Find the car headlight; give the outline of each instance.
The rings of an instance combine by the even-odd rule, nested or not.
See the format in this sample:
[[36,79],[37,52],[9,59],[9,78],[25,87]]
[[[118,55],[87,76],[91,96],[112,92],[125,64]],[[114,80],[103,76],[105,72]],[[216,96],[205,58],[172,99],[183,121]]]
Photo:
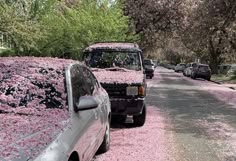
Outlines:
[[133,96],[138,95],[138,87],[136,86],[128,86],[126,89],[126,94],[129,96]]

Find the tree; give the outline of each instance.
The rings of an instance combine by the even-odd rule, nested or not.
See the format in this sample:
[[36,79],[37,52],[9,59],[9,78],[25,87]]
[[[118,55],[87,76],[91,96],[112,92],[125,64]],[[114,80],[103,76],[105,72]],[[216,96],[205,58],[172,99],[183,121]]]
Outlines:
[[0,32],[8,35],[13,43],[13,49],[16,51],[17,55],[51,56],[70,58],[79,58],[82,50],[91,43],[99,41],[114,41],[137,40],[138,36],[129,31],[129,26],[128,17],[124,16],[122,3],[114,2],[110,2],[105,0],[101,1],[93,0],[63,0],[59,1],[55,0],[44,0],[40,1],[32,0],[7,0],[3,2],[2,1],[0,11],[1,17]]
[[24,51],[24,52],[28,52],[31,49],[36,49],[37,47],[36,41],[41,38],[42,35],[40,31],[40,27],[38,23],[38,22],[33,19],[30,18],[30,12],[28,12],[28,8],[29,10],[31,6],[31,4],[26,4],[26,2],[24,1],[10,1],[0,2],[0,16],[1,14],[0,23],[0,33],[4,35],[7,35],[9,43],[11,43],[17,54],[19,54]]
[[157,41],[160,34],[164,33],[168,33],[170,34],[180,27],[180,22],[182,21],[183,15],[181,9],[182,0],[128,0],[126,1],[125,2],[125,14],[129,16],[131,21],[134,25],[136,33],[141,34],[141,45],[143,49],[147,50],[156,46]]
[[212,1],[204,0],[195,7],[187,18],[188,20],[188,24],[182,32],[182,39],[186,46],[191,49],[195,51],[199,57],[204,57],[210,61],[210,65],[212,69],[213,73],[217,73],[217,66],[224,61],[224,56],[228,54],[229,51],[234,48],[234,34],[233,34],[235,30],[231,27],[235,22],[236,5],[236,1],[232,0],[218,0]]

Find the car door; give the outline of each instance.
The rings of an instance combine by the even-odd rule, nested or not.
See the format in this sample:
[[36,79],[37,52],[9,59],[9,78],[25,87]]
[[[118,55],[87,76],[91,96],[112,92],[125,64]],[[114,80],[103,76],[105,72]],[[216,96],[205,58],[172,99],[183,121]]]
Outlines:
[[[78,138],[74,140],[79,140],[79,141],[76,146],[75,144],[75,149],[80,150],[82,160],[89,160],[91,157],[91,153],[96,140],[94,140],[94,138],[97,132],[96,131],[96,122],[95,109],[91,109],[89,110],[79,111],[75,112],[76,117],[73,117],[73,121],[72,123],[74,128],[78,129],[77,130],[73,129],[75,132]],[[89,84],[89,80],[84,74],[83,69],[84,71],[83,66],[78,64],[74,64],[71,68],[70,70],[71,82],[73,105],[75,108],[75,103],[79,102],[80,97],[92,95],[92,90]]]
[[[91,145],[91,149],[96,149],[101,138],[103,138],[104,132],[104,119],[102,119],[106,116],[104,116],[105,112],[102,110],[104,107],[104,97],[102,96],[102,92],[99,88],[99,84],[96,78],[93,74],[87,67],[83,66],[82,68],[84,77],[86,80],[91,95],[95,98],[98,103],[98,107],[94,109],[93,110],[95,116],[95,120],[93,126],[92,124],[93,133],[88,135],[90,135],[90,137],[93,137],[93,145]],[[93,151],[92,150],[91,155],[93,155]]]
[[105,107],[103,107],[104,105],[104,96],[102,91],[100,85],[97,80],[93,73],[86,67],[84,67],[83,70],[85,76],[87,80],[89,80],[88,82],[91,89],[91,93],[97,100],[97,101],[99,104],[98,108],[95,109],[95,113],[97,121],[97,132],[100,133],[101,128],[102,130],[103,122],[105,122],[101,119],[105,116],[102,116],[105,114],[102,109]]

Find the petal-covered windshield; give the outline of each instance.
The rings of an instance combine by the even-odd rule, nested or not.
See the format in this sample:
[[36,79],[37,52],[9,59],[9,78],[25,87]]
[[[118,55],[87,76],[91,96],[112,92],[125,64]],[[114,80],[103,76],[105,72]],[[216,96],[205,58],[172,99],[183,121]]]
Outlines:
[[20,109],[28,111],[32,111],[32,108],[36,109],[49,108],[54,108],[61,109],[66,107],[66,96],[64,82],[65,84],[64,69],[65,62],[61,62],[57,61],[48,59],[44,59],[24,58],[1,58],[0,79],[0,111],[4,112]]
[[140,54],[136,52],[127,52],[121,51],[117,52],[113,51],[112,52],[106,51],[95,51],[97,52],[86,53],[86,56],[85,61],[87,65],[93,68],[100,68],[105,69],[105,68],[109,70],[109,69],[113,70],[119,68],[123,68],[133,70],[141,70],[141,65]]
[[67,98],[65,86],[64,68],[74,61],[68,60],[50,58],[18,57],[6,57],[4,58],[0,58],[0,123],[0,160],[14,160],[20,157],[24,156],[28,158],[32,158],[36,156],[47,146],[51,143],[64,127],[66,122],[69,118],[69,113],[67,103]]

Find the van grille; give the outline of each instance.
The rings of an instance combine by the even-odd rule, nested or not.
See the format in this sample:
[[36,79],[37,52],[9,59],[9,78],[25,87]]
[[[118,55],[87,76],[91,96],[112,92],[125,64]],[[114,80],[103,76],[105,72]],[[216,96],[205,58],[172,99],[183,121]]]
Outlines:
[[101,84],[102,86],[107,92],[109,96],[109,97],[114,98],[122,98],[126,97],[126,89],[127,85],[119,84]]

